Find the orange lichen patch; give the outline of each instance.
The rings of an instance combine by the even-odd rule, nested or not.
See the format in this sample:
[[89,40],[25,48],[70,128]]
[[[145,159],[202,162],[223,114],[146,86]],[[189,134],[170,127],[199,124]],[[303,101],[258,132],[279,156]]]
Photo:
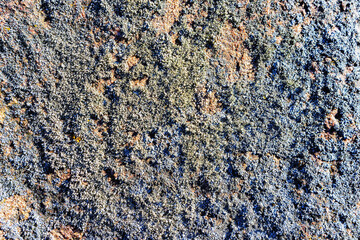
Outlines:
[[148,77],[144,77],[144,78],[138,80],[134,80],[130,81],[130,87],[134,89],[139,88],[144,88],[146,85],[148,81]]
[[77,136],[73,136],[73,139],[77,142],[79,143],[82,139],[81,137]]
[[176,34],[172,34],[170,37],[170,41],[174,44],[176,44],[176,41],[179,37],[178,33],[174,33]]
[[[194,14],[189,14],[185,15],[186,19],[186,22],[189,28],[191,28],[192,23],[197,20],[199,19],[206,18],[208,16],[208,12],[206,11],[197,4],[193,7],[193,10],[191,12]],[[201,7],[208,6],[208,2],[205,2]]]
[[139,62],[140,58],[139,58],[135,56],[132,56],[128,58],[125,63],[125,70],[128,71]]
[[76,231],[69,226],[64,226],[59,229],[55,229],[50,232],[50,236],[51,235],[53,240],[78,240],[83,239],[83,233]]
[[86,21],[86,17],[85,10],[88,5],[89,5],[91,1],[89,0],[83,0],[79,1],[77,0],[73,2],[73,3],[69,5],[74,8],[76,12],[74,15],[74,17],[76,17],[75,21],[78,22],[85,19]]
[[65,181],[71,178],[71,170],[69,169],[67,169],[63,171],[59,170],[56,170],[54,174],[49,174],[47,177],[48,181],[52,182],[55,179],[59,179],[58,183],[57,184],[58,187]]
[[272,156],[273,159],[276,167],[279,168],[280,168],[280,159],[274,156]]
[[359,202],[358,201],[356,205],[356,209],[360,214],[360,201]]
[[336,115],[338,112],[337,108],[336,110],[335,108],[334,110],[330,112],[331,113],[327,115],[325,119],[325,129],[320,135],[320,137],[325,139],[328,140],[332,139],[335,140],[337,139],[337,135],[336,131],[333,131],[333,127],[339,123],[338,119],[336,119]]
[[292,27],[292,28],[295,34],[295,36],[301,35],[300,34],[302,30],[302,24],[299,24]]
[[134,146],[141,138],[141,134],[140,134],[136,132],[131,131],[127,133],[131,136],[131,139],[129,143],[125,145],[130,146]]
[[[3,6],[0,10],[0,30],[10,31],[11,29],[6,26],[6,21],[11,17],[16,19],[22,15],[28,17],[31,21],[31,25],[34,29],[33,28],[34,32],[43,30],[40,28],[48,28],[49,26],[45,19],[44,13],[38,9],[39,4],[40,0],[31,1],[33,0],[16,0],[14,1],[10,1]],[[5,25],[3,30],[3,26]]]
[[226,23],[222,29],[219,36],[216,39],[216,43],[217,55],[220,61],[224,61],[225,75],[228,81],[233,82],[240,80],[254,80],[254,73],[253,69],[252,60],[249,50],[243,44],[244,40],[248,38],[248,36],[243,25],[237,28],[233,28],[230,23]]
[[336,133],[331,133],[323,131],[320,135],[320,138],[322,138],[326,140],[332,140],[330,139],[336,140],[337,138],[337,137]]
[[96,136],[102,141],[103,139],[103,132],[105,131],[103,127],[100,126],[100,127],[95,128],[94,131],[93,131]]
[[215,95],[215,92],[211,92],[207,94],[203,100],[202,98],[202,103],[203,107],[202,108],[205,113],[210,114],[214,114],[220,111],[221,109],[221,105],[218,101],[218,99]]
[[[0,222],[6,222],[10,222],[11,225],[16,222],[21,221],[27,220],[31,211],[30,205],[31,203],[27,196],[14,195],[14,196],[8,198],[3,200],[0,204]],[[0,224],[1,227],[1,223]]]
[[216,113],[221,111],[221,105],[217,96],[215,91],[207,91],[205,87],[204,86],[198,89],[198,93],[200,101],[199,106],[201,112],[203,113],[212,115]]
[[165,15],[162,17],[159,16],[155,18],[152,22],[152,26],[157,30],[159,34],[162,33],[168,33],[175,22],[179,19],[181,9],[180,0],[167,0],[166,4]]
[[8,108],[4,106],[0,106],[0,124],[3,124],[5,119],[7,109]]
[[246,152],[245,156],[250,160],[256,161],[259,160],[259,156],[257,155],[255,155],[250,152]]
[[98,81],[94,83],[92,87],[92,91],[102,94],[106,92],[105,91],[106,87],[114,83],[116,80],[115,74],[115,70],[113,69],[111,70],[110,71],[110,77],[102,79],[99,79]]
[[327,115],[325,119],[325,125],[327,129],[331,129],[330,128],[335,126],[335,125],[339,124],[339,122],[337,118],[336,120],[336,115],[338,112],[337,108],[336,110],[335,108],[334,110],[330,112],[331,113]]
[[[354,68],[355,67],[346,67],[344,71],[336,76],[341,80],[340,84],[343,85],[347,84],[346,83],[346,79],[349,74],[353,72]],[[359,82],[358,80],[357,82]],[[355,84],[356,86],[356,83]]]

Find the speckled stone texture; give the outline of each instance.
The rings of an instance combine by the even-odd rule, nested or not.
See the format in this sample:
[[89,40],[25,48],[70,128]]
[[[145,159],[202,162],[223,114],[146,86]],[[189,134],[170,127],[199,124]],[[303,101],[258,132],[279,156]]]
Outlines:
[[350,0],[108,0],[0,0],[0,239],[310,239],[360,239],[360,1]]

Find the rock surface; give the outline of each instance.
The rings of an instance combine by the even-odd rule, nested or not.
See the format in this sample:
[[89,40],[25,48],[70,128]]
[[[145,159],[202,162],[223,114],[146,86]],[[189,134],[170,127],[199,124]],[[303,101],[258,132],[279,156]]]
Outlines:
[[336,0],[153,0],[0,0],[0,239],[360,239],[360,232],[360,2]]

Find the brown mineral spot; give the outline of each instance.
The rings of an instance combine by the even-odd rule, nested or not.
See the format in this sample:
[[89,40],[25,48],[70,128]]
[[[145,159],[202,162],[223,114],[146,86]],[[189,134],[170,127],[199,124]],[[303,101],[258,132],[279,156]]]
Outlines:
[[70,179],[71,175],[71,170],[69,169],[67,169],[62,171],[60,170],[56,170],[55,173],[51,174],[50,173],[47,177],[48,181],[52,182],[54,179],[58,179],[59,180],[57,184],[56,184],[58,187],[65,181],[69,179]]
[[325,121],[325,129],[320,135],[320,137],[325,139],[328,140],[332,139],[335,140],[337,139],[337,135],[336,131],[333,131],[333,127],[339,123],[338,119],[336,117],[336,113],[337,115],[338,111],[339,110],[335,109],[332,111],[326,116]]
[[292,28],[296,36],[300,35],[300,34],[302,30],[302,24],[299,24],[292,27]]
[[28,219],[31,211],[30,205],[31,203],[27,196],[14,195],[14,196],[8,198],[3,200],[0,204],[0,217],[1,221],[11,222],[11,225],[19,221],[22,221]]
[[110,71],[110,77],[102,79],[99,79],[98,81],[94,83],[92,87],[92,91],[98,93],[102,94],[105,93],[106,86],[108,86],[112,84],[116,81],[115,72],[115,70],[113,69],[111,70]]
[[255,155],[250,152],[247,152],[245,155],[248,159],[256,161],[259,160],[259,156]]
[[266,35],[272,37],[275,32],[276,31],[274,27],[272,27],[271,22],[271,20],[268,20],[266,26],[265,24]]
[[129,57],[126,61],[125,66],[125,70],[128,71],[139,62],[140,59],[139,58],[135,56],[133,56]]
[[170,38],[171,42],[174,44],[176,44],[176,41],[179,37],[178,33],[175,33],[171,35]]
[[106,130],[102,127],[100,126],[94,129],[94,133],[100,140],[101,142],[103,139],[103,134],[105,131]]
[[280,168],[280,159],[274,156],[272,156],[273,159],[276,167],[279,168]]
[[356,205],[357,211],[360,211],[360,201],[359,202],[358,201]]
[[50,236],[51,235],[53,240],[76,240],[83,239],[83,233],[74,230],[69,226],[64,226],[59,229],[55,229],[50,232]]
[[323,131],[320,135],[320,139],[321,138],[328,140],[332,140],[330,139],[336,140],[336,133],[331,134],[327,132]]
[[129,130],[128,135],[131,136],[131,141],[130,139],[129,143],[126,144],[126,146],[134,146],[141,138],[141,134],[137,133],[139,132],[130,131]]
[[[341,80],[340,84],[343,85],[347,84],[346,83],[347,76],[353,72],[354,68],[355,67],[346,67],[344,71],[343,72],[338,74],[337,77]],[[355,83],[355,87],[357,87],[356,84],[360,81],[356,81]]]
[[200,100],[199,107],[201,112],[203,113],[212,115],[216,113],[221,111],[221,105],[217,96],[215,91],[207,91],[205,87],[203,85],[203,87],[198,89],[198,95]]
[[167,0],[166,3],[165,15],[162,17],[159,16],[154,19],[153,19],[152,23],[153,27],[157,30],[159,34],[162,33],[168,33],[170,30],[172,26],[178,19],[180,15],[180,12],[182,9],[180,5],[180,0]]
[[276,39],[275,43],[278,44],[280,44],[282,42],[283,38],[280,36],[278,36],[274,39]]
[[243,44],[244,40],[248,38],[248,36],[243,25],[237,28],[233,28],[231,23],[226,23],[222,29],[219,36],[216,39],[217,55],[220,61],[220,62],[224,62],[225,75],[228,81],[233,82],[240,80],[254,80],[254,73],[253,69],[252,60],[249,50]]
[[333,127],[339,123],[338,119],[335,118],[337,117],[335,117],[338,112],[338,111],[339,110],[335,109],[333,110],[326,116],[325,121],[325,125],[327,129],[331,129],[329,128]]
[[144,88],[146,86],[148,79],[148,77],[144,77],[144,78],[138,80],[134,80],[130,81],[130,87],[134,89],[137,88]]
[[3,124],[5,119],[7,108],[5,106],[1,106],[3,107],[0,107],[0,124]]
[[[197,20],[202,18],[206,18],[208,16],[208,12],[203,9],[197,4],[196,4],[191,12],[194,14],[189,14],[185,15],[186,19],[186,22],[189,28],[191,28],[192,23]],[[201,6],[208,6],[208,2],[206,2]]]
[[3,154],[3,156],[6,157],[10,156],[12,149],[10,146],[5,146],[2,148]]
[[206,97],[202,100],[203,110],[208,114],[215,114],[215,113],[220,111],[221,110],[220,108],[221,104],[218,102],[218,98],[215,96],[215,92],[211,92],[206,95]]

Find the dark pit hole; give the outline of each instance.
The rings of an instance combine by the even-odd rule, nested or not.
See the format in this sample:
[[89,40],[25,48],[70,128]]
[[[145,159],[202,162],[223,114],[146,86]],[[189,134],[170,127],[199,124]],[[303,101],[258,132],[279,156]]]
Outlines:
[[330,93],[331,92],[329,88],[326,86],[325,86],[321,89],[323,93],[324,92],[326,94]]
[[331,127],[328,131],[330,135],[331,133],[331,135],[336,133],[336,131],[334,127]]
[[5,52],[6,51],[5,46],[5,42],[1,40],[0,41],[0,52]]
[[90,114],[90,119],[94,120],[98,120],[98,118],[96,114]]
[[43,165],[43,170],[46,175],[51,174],[55,173],[54,172],[54,170],[51,166],[51,163],[47,162],[44,162]]
[[338,120],[341,120],[343,118],[343,114],[342,114],[338,111],[336,115],[335,114],[335,118]]
[[136,137],[138,134],[138,132],[133,132],[132,135],[132,137]]
[[239,72],[240,72],[240,65],[238,61],[236,64],[236,71]]
[[150,138],[155,139],[157,132],[157,130],[152,130],[152,131],[148,133],[150,134],[148,134]]
[[179,46],[182,46],[182,43],[180,39],[178,38],[175,40],[175,44]]
[[156,168],[158,165],[157,161],[155,159],[151,158],[147,158],[146,161],[150,166]]
[[186,6],[190,6],[190,7],[194,4],[194,0],[187,0],[185,4]]
[[122,34],[118,33],[115,37],[115,41],[118,43],[119,42],[123,42],[127,43],[129,41],[128,38],[124,37]]
[[339,219],[342,224],[345,224],[346,222],[346,217],[343,215],[339,215]]
[[207,41],[205,47],[209,49],[213,49],[214,47],[214,43],[211,41]]
[[199,186],[202,191],[206,193],[206,192],[210,192],[211,191],[211,187],[207,179],[203,176],[199,177],[199,178],[197,182],[198,187]]
[[122,5],[118,5],[114,7],[114,11],[117,16],[122,17],[124,16],[124,11],[125,13],[124,8]]
[[120,183],[121,182],[117,179],[116,179],[114,170],[110,168],[105,168],[104,170],[106,174],[106,177],[110,178],[110,183],[113,185],[119,185]]

